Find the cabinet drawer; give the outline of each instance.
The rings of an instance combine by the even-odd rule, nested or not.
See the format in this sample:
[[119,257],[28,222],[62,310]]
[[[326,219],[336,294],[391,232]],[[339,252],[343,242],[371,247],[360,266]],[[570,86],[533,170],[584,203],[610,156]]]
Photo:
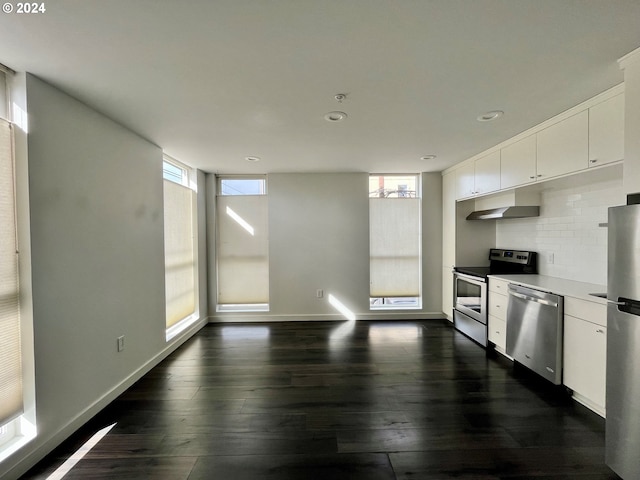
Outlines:
[[488,334],[488,339],[493,343],[499,348],[506,351],[506,322],[503,320],[494,316],[490,315],[489,317]]
[[565,296],[564,299],[564,313],[573,317],[579,318],[606,327],[607,325],[607,308],[605,304],[587,301],[581,299]]
[[508,288],[509,282],[507,281],[494,278],[489,278],[489,291],[498,293],[504,295],[508,295]]
[[493,292],[490,292],[489,297],[489,314],[502,320],[506,321],[507,308],[508,304],[508,296]]

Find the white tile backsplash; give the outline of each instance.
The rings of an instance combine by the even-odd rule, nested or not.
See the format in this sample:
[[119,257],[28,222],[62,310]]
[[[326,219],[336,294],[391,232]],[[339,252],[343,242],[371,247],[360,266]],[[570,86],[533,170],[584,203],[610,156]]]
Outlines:
[[[614,180],[576,187],[541,191],[540,216],[531,218],[498,220],[496,230],[497,247],[536,251],[539,255],[538,261],[540,274],[573,280],[605,285],[607,281],[607,228],[598,225],[607,222],[607,207],[625,204],[625,198],[622,186],[622,180]],[[553,263],[548,262],[553,253]]]

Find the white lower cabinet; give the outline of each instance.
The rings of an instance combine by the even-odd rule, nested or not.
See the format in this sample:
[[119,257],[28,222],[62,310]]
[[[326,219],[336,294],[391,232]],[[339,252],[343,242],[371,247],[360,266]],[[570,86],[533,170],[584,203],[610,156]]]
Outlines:
[[488,328],[488,337],[489,341],[495,344],[497,350],[502,353],[506,353],[506,317],[508,302],[507,292],[508,288],[508,282],[490,277],[489,282],[489,288],[488,299],[489,305]]
[[503,320],[491,315],[489,317],[488,334],[488,338],[490,342],[494,343],[497,350],[502,352],[506,352],[506,321]]
[[606,372],[606,306],[598,303],[585,301],[565,296],[564,335],[564,358],[563,383],[568,387],[573,390],[575,399],[603,416],[605,412]]

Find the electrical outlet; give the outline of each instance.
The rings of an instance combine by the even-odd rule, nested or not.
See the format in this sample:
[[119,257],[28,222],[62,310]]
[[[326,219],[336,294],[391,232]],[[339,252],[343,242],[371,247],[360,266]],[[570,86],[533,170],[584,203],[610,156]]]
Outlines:
[[319,298],[323,298],[324,293],[323,290],[324,289],[317,289],[316,293],[316,297]]
[[117,338],[117,351],[120,352],[124,350],[124,345],[125,347],[124,341],[125,337],[123,336],[121,336]]
[[548,263],[550,264],[554,264],[554,253],[550,253],[548,256]]

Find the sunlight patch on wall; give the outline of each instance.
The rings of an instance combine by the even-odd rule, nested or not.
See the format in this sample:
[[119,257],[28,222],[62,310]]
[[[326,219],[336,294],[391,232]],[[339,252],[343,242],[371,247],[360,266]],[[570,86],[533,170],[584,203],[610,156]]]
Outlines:
[[243,228],[254,237],[255,234],[254,228],[245,220],[232,209],[227,206],[226,209],[226,213]]

